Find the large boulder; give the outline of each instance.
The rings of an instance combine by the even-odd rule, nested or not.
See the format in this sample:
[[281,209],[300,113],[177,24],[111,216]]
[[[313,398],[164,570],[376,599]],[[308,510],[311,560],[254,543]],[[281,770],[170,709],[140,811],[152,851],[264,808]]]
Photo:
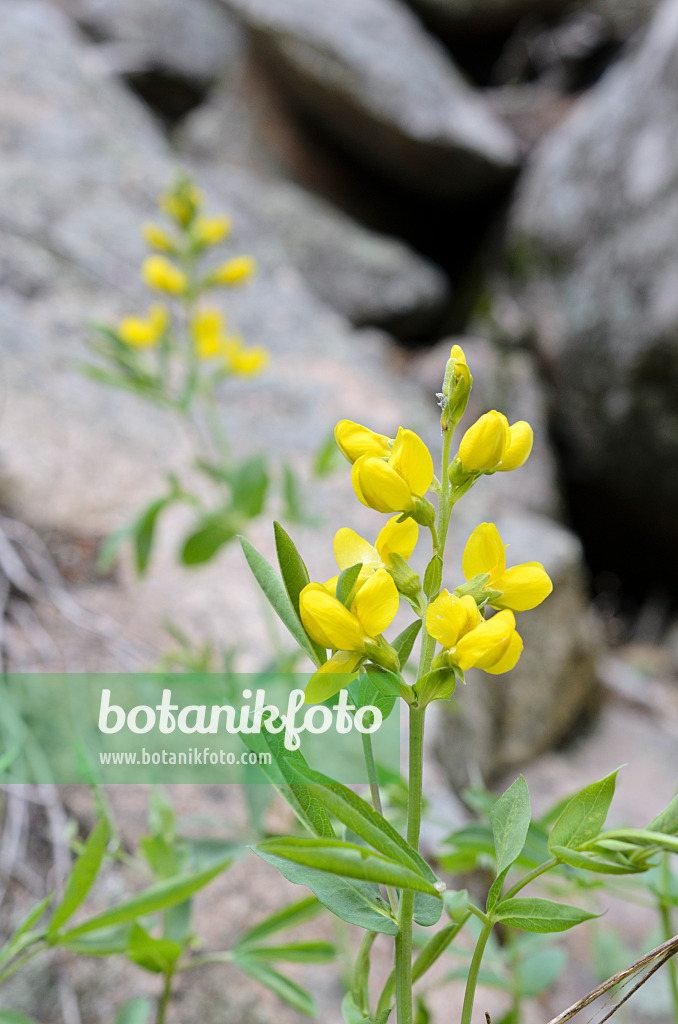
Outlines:
[[[664,553],[659,565],[645,564],[644,573],[663,574],[665,559],[678,551],[675,523],[678,515],[678,225],[678,161],[674,141],[678,127],[678,1],[670,0],[662,7],[639,48],[608,73],[537,150],[522,181],[512,219],[509,252],[535,340],[555,389],[555,421],[571,479],[587,501],[587,516],[597,516],[601,541],[616,533],[628,559],[646,559],[650,543]],[[643,530],[647,542],[643,552],[628,544],[628,530]]]
[[468,85],[439,44],[428,36],[413,14],[394,0],[344,0],[340,3],[319,4],[312,0],[224,0],[228,7],[242,19],[262,59],[292,99],[343,146],[393,180],[424,193],[445,198],[464,198],[502,185],[516,169],[519,147],[509,130],[491,113],[481,96]]
[[241,43],[240,32],[227,11],[214,0],[88,0],[52,0],[73,16],[86,32],[107,45],[111,62],[122,70],[138,71],[147,70],[168,72],[199,81],[210,81],[220,75],[238,54]]

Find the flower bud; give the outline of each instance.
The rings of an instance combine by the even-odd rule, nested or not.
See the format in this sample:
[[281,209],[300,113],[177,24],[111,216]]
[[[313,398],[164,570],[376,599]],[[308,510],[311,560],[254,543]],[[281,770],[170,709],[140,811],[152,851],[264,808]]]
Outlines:
[[141,273],[143,281],[149,288],[175,295],[180,295],[185,293],[188,284],[186,275],[165,257],[157,255],[147,257],[143,264]]
[[159,225],[153,222],[147,222],[142,227],[142,236],[148,245],[153,248],[163,252],[173,253],[177,250],[171,237],[167,231]]
[[246,282],[256,271],[256,262],[252,257],[243,255],[229,260],[220,265],[208,276],[207,283],[211,285],[238,286]]
[[505,416],[494,409],[479,418],[465,433],[460,445],[458,457],[466,471],[490,472],[498,468],[510,440],[509,426]]
[[465,354],[460,346],[454,345],[451,350],[450,357],[447,363],[443,385],[443,397],[445,402],[441,419],[443,429],[448,430],[450,425],[455,427],[464,414],[468,401],[472,384],[472,377],[466,361]]
[[365,640],[364,647],[365,651],[370,659],[376,664],[389,671],[397,673],[400,671],[400,664],[397,652],[381,635],[375,638],[369,638]]
[[201,247],[216,245],[223,241],[229,235],[231,228],[231,221],[229,217],[225,216],[210,217],[212,218],[200,217],[196,220],[193,236],[195,243]]

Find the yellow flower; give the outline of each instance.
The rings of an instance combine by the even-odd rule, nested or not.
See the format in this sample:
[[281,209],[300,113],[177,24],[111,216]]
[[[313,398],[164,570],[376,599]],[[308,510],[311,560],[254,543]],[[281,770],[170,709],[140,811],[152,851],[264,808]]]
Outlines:
[[492,471],[498,467],[510,442],[510,435],[508,422],[505,416],[494,409],[482,416],[467,430],[462,439],[459,450],[458,457],[466,471],[475,472]]
[[[354,565],[361,563],[363,567],[358,578],[358,584],[363,583],[375,570],[392,567],[391,554],[399,554],[406,562],[410,557],[418,540],[418,526],[410,517],[402,523],[398,522],[399,516],[392,516],[378,535],[374,546],[350,528],[341,528],[334,536],[334,553],[337,564],[342,571]],[[335,593],[338,576],[325,582],[324,587]]]
[[462,566],[465,577],[470,580],[477,575],[488,573],[490,578],[486,586],[488,590],[501,591],[501,596],[490,601],[493,607],[517,612],[529,610],[540,604],[552,591],[553,585],[543,566],[537,562],[526,563],[506,569],[505,547],[496,526],[491,523],[482,523],[473,531],[465,547]]
[[533,444],[533,432],[531,426],[525,421],[518,421],[510,426],[510,440],[505,450],[498,471],[508,471],[519,468],[526,462],[531,452]]
[[159,201],[160,209],[174,219],[184,228],[189,226],[199,208],[204,204],[204,194],[192,181],[184,179],[179,181],[171,188],[161,194]]
[[515,617],[511,611],[502,611],[488,620],[482,619],[475,600],[469,595],[459,597],[444,590],[429,606],[426,616],[426,630],[445,648],[448,658],[463,671],[475,667],[496,674],[508,671],[516,665],[523,648],[522,640],[515,629]]
[[163,256],[155,255],[147,257],[142,266],[142,278],[148,287],[175,295],[181,295],[186,291],[187,285],[186,275],[167,259]]
[[322,701],[333,695],[349,681],[346,676],[354,672],[363,659],[376,654],[387,645],[380,639],[383,632],[392,622],[398,610],[399,598],[397,588],[385,569],[377,569],[355,593],[350,610],[318,583],[310,583],[300,592],[299,603],[301,621],[308,635],[322,647],[338,652],[313,675],[306,689],[306,702]]
[[389,456],[393,445],[392,439],[374,432],[362,425],[349,420],[342,420],[335,426],[335,438],[337,445],[344,456],[349,462],[354,463],[362,456],[370,455],[380,458]]
[[153,222],[147,222],[142,227],[142,235],[144,239],[150,247],[161,251],[171,253],[175,251],[175,245],[169,233],[159,225]]
[[223,355],[223,333],[225,326],[225,318],[219,309],[213,308],[205,308],[196,313],[192,322],[191,327],[196,353],[201,360],[208,360]]
[[118,335],[123,342],[130,347],[139,348],[153,347],[157,344],[167,329],[169,322],[169,312],[163,304],[153,304],[148,311],[147,318],[129,317],[125,318],[119,323],[117,331]]
[[237,335],[230,335],[223,338],[221,344],[221,353],[228,369],[233,373],[239,376],[248,377],[256,376],[266,368],[270,360],[270,356],[268,350],[261,346],[245,347],[241,337]]
[[364,505],[384,513],[413,512],[433,481],[433,464],[431,456],[425,444],[413,431],[400,428],[387,461],[369,454],[363,455],[354,463],[352,470],[352,483],[357,497]]
[[200,245],[204,246],[220,244],[229,234],[231,229],[231,221],[229,217],[225,216],[210,217],[212,218],[201,217],[197,219],[194,230],[194,237],[196,242]]
[[250,278],[256,271],[257,266],[255,260],[249,256],[240,256],[231,259],[225,262],[215,269],[209,276],[209,283],[219,285],[234,286],[242,284]]

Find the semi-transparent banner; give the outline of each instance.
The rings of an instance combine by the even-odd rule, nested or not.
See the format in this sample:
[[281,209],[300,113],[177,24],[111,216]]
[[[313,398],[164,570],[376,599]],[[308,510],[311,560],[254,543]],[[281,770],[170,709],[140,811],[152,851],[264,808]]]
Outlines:
[[400,732],[394,698],[380,693],[366,675],[352,681],[324,704],[304,704],[304,689],[308,676],[288,674],[188,674],[19,673],[0,675],[0,783],[51,782],[62,784],[217,783],[294,784],[296,766],[306,764],[347,784],[367,783],[366,759],[373,757],[383,782],[399,776]]

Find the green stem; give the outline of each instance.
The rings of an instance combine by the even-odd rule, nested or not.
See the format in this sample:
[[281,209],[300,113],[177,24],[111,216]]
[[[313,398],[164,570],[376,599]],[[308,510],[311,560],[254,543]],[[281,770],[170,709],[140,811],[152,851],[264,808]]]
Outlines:
[[41,944],[38,948],[34,948],[23,956],[18,958],[0,973],[0,985],[7,980],[18,970],[40,953],[46,948]]
[[530,872],[521,879],[501,897],[505,899],[511,898],[534,880],[554,867],[559,863],[558,858],[553,857]]
[[470,967],[466,986],[461,1020],[461,1024],[471,1024],[473,1006],[480,968],[485,947],[492,931],[494,922],[489,920],[483,927],[477,941]]
[[173,969],[164,975],[165,980],[162,994],[158,1006],[158,1010],[156,1018],[156,1024],[165,1024],[166,1012],[170,1001],[173,976]]
[[[662,923],[663,937],[666,942],[674,936],[672,917],[669,902],[668,903],[671,887],[671,876],[669,854],[665,852],[662,856],[661,867],[661,886],[662,896],[659,901],[659,909]],[[667,966],[675,1022],[678,1022],[678,976],[674,959],[670,959]]]
[[377,932],[367,931],[363,938],[355,965],[354,973],[353,994],[357,1004],[361,1010],[369,1015],[369,998],[368,987],[370,964],[370,954]]
[[[396,999],[398,1024],[412,1024],[413,1018],[412,983],[412,942],[414,899],[414,891],[404,889],[400,907],[399,932],[396,938]],[[410,707],[409,766],[407,841],[414,849],[418,849],[421,823],[423,757],[423,744],[425,708]]]
[[[376,811],[383,817],[383,810],[382,806],[377,771],[374,756],[371,734],[367,733],[362,733],[362,739],[363,751],[366,769],[373,805]],[[386,889],[393,914],[397,914],[398,899],[395,887],[389,886]]]

